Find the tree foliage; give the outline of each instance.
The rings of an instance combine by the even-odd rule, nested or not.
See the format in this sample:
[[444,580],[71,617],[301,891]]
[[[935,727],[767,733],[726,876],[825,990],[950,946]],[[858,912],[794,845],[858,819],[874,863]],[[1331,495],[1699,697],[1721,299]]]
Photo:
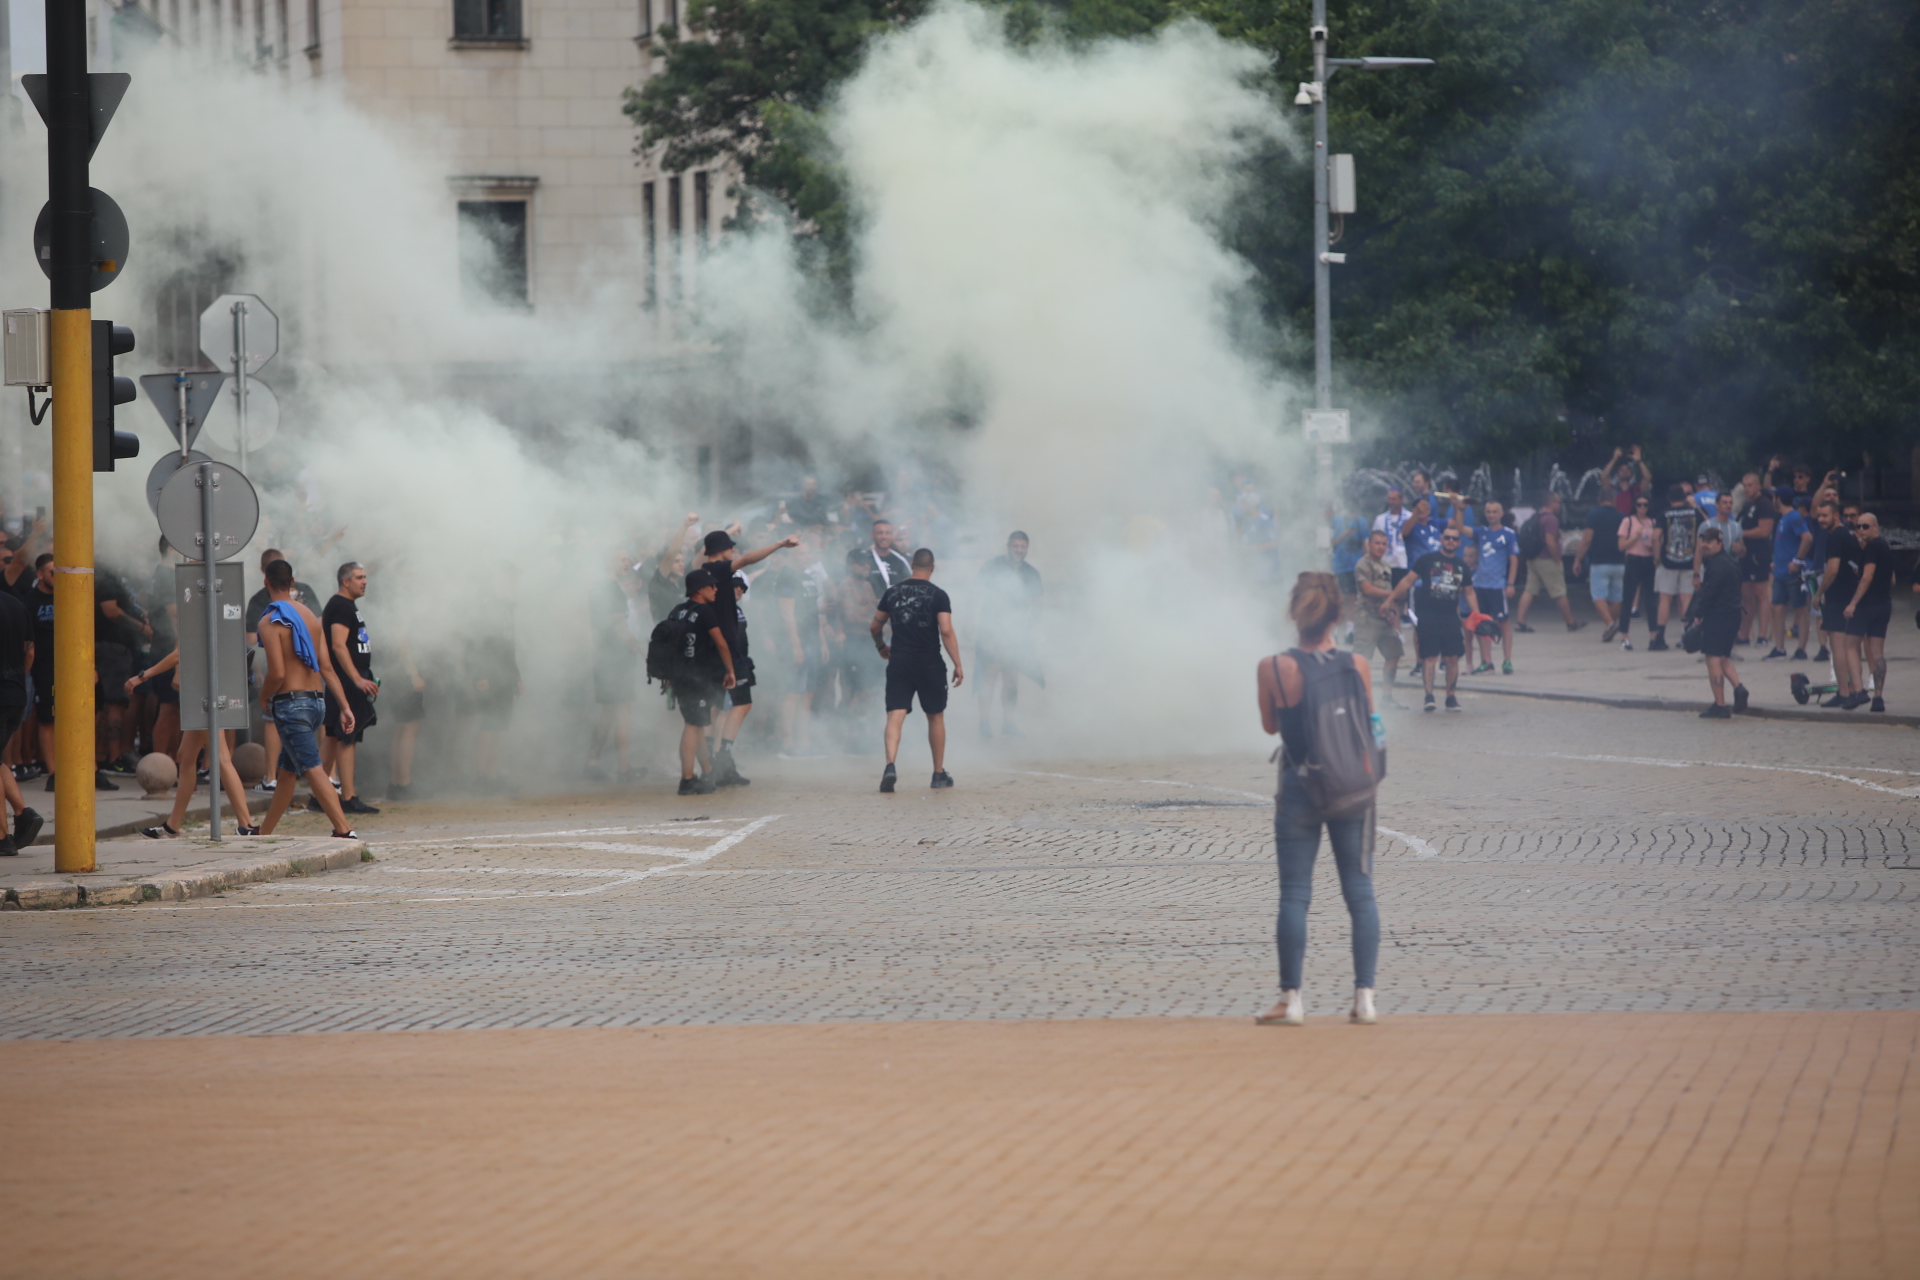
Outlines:
[[[1519,461],[1547,450],[1641,441],[1670,467],[1734,466],[1773,448],[1843,464],[1902,457],[1920,435],[1920,124],[1920,10],[1899,0],[1556,0],[1407,0],[1334,4],[1330,15],[1335,55],[1390,54],[1435,57],[1435,68],[1378,75],[1344,71],[1330,85],[1332,149],[1356,155],[1361,212],[1346,219],[1334,287],[1337,394],[1388,425],[1392,452]],[[733,155],[750,183],[790,205],[843,271],[853,242],[833,159],[819,147],[819,114],[874,32],[915,18],[925,0],[694,0],[700,40],[666,34],[667,67],[628,101],[646,145],[664,145],[669,169]],[[1282,102],[1309,72],[1308,0],[1016,0],[1005,6],[1011,30],[1081,40],[1141,34],[1185,13],[1272,54]],[[1311,309],[1309,173],[1279,156],[1253,164],[1231,238],[1261,274],[1279,361],[1305,366]]]

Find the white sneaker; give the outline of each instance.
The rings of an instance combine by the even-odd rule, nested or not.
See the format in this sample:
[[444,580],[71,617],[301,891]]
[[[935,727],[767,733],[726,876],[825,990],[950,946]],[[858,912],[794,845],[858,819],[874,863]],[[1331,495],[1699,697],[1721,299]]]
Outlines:
[[1633,651],[1633,645],[1630,638],[1622,641],[1622,646],[1623,651]]
[[1280,1002],[1272,1009],[1256,1018],[1257,1025],[1276,1025],[1301,1026],[1304,1022],[1304,1007],[1300,990],[1282,990]]
[[1353,1007],[1350,1013],[1350,1023],[1362,1025],[1373,1025],[1378,1021],[1373,998],[1373,990],[1369,988],[1356,988]]

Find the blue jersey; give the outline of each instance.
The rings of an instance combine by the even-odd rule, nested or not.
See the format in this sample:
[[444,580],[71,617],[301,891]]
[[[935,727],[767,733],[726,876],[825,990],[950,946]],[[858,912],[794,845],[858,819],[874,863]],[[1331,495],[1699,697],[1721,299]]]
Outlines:
[[1502,527],[1483,527],[1472,531],[1479,558],[1471,580],[1475,588],[1503,588],[1507,585],[1510,560],[1519,553],[1517,537],[1513,530]]
[[1791,560],[1797,559],[1802,536],[1810,531],[1810,526],[1804,515],[1797,508],[1789,508],[1777,521],[1774,534],[1773,559],[1772,569],[1774,577],[1785,577],[1790,571]]
[[1368,530],[1366,524],[1358,518],[1350,515],[1334,516],[1331,523],[1332,563],[1335,573],[1351,573],[1364,553]]
[[1405,527],[1404,534],[1409,565],[1424,555],[1440,551],[1440,534],[1447,526],[1446,521],[1436,518],[1430,518],[1424,522],[1409,520]]

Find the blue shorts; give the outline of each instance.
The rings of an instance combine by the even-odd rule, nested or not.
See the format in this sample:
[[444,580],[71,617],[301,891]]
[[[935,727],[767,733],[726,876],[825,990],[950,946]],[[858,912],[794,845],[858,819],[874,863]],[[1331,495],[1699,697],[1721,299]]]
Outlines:
[[278,771],[300,775],[322,764],[316,736],[325,718],[325,699],[318,690],[276,694],[270,702],[273,718],[281,739],[281,751],[278,761]]
[[1618,604],[1623,601],[1624,564],[1590,564],[1590,593],[1592,599]]
[[1808,599],[1803,578],[1797,572],[1784,575],[1777,575],[1772,578],[1771,603],[1775,606],[1780,606],[1798,609],[1808,606]]

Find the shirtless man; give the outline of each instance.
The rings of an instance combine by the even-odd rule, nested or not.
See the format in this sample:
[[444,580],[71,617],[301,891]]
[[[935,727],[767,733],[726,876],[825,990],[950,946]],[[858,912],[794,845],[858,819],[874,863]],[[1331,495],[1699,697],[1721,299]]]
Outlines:
[[[320,620],[294,597],[293,568],[284,560],[277,560],[264,567],[270,604],[256,631],[268,665],[260,692],[262,711],[277,725],[281,744],[273,800],[259,830],[271,835],[291,802],[297,774],[304,775],[332,825],[334,837],[358,838],[347,822],[339,798],[322,765],[316,737],[325,717],[323,690],[339,704],[341,732],[352,735],[355,721],[321,632]],[[292,611],[304,625],[306,636],[297,636],[276,605]]]

